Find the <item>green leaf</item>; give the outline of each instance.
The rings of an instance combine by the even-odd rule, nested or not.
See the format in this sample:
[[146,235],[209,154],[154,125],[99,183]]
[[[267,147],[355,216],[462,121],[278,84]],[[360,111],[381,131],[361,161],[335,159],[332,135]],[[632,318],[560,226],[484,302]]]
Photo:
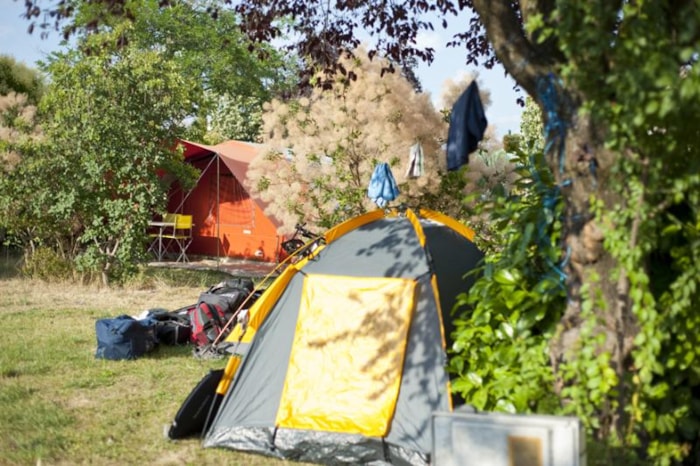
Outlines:
[[507,336],[511,339],[513,338],[514,334],[513,327],[507,322],[503,322],[500,327]]
[[499,411],[508,413],[512,414],[516,414],[517,411],[514,404],[508,400],[503,399],[499,399],[496,404],[496,410]]
[[507,270],[498,270],[494,276],[494,279],[497,283],[505,285],[516,285],[519,280],[518,273],[512,270]]
[[595,376],[589,379],[588,379],[586,383],[586,387],[589,389],[596,389],[600,387],[601,385],[602,380],[600,376]]
[[505,295],[505,303],[508,309],[518,309],[521,304],[528,298],[529,294],[525,291],[519,290],[515,290]]
[[481,387],[482,385],[483,380],[482,380],[481,376],[474,372],[468,372],[467,377],[472,384],[477,387]]
[[488,395],[486,389],[482,388],[473,393],[469,400],[466,401],[471,404],[478,410],[484,410],[488,399]]

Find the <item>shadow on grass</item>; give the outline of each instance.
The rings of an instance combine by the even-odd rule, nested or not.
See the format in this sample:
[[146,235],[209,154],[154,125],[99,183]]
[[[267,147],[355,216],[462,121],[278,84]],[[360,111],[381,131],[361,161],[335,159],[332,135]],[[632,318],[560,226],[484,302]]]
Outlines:
[[0,246],[0,279],[6,279],[18,277],[20,276],[20,268],[22,256],[20,252],[14,249]]
[[192,359],[195,346],[191,344],[175,345],[170,345],[159,343],[154,350],[142,356],[149,359],[165,359],[170,360],[174,358]]

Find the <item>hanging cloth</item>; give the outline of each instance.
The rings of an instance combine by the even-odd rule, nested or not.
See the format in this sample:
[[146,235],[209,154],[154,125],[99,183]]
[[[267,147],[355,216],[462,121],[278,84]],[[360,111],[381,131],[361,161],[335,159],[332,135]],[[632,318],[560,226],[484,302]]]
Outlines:
[[409,153],[409,163],[406,175],[407,178],[415,178],[419,177],[423,175],[424,166],[423,155],[423,151],[420,142],[417,142],[410,148]]
[[395,200],[399,193],[398,188],[388,163],[380,163],[375,168],[368,187],[368,197],[374,201],[380,208],[384,208],[389,201]]
[[447,170],[455,170],[468,163],[469,159],[469,154],[475,150],[482,139],[487,126],[487,122],[476,82],[472,81],[453,106],[451,112],[446,151],[447,153]]

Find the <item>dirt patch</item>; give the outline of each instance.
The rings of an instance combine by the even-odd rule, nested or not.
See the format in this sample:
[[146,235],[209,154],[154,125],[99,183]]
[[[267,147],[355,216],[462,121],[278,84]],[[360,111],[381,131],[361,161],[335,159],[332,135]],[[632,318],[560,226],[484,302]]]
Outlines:
[[187,263],[165,262],[151,262],[148,266],[155,267],[180,268],[195,270],[209,270],[226,272],[234,276],[241,276],[263,278],[271,274],[274,274],[278,264],[258,261],[237,260],[228,258],[215,259],[207,258],[197,258]]

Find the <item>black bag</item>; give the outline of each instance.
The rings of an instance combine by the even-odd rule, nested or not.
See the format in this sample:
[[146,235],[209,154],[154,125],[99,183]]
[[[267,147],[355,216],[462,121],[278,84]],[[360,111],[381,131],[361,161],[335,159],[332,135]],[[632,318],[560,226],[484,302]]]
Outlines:
[[154,325],[156,337],[158,342],[168,345],[183,345],[189,343],[191,337],[192,329],[188,309],[183,312],[179,310],[170,312],[162,309],[153,309],[148,311],[148,314],[145,319]]
[[253,281],[248,278],[235,278],[226,280],[212,286],[205,292],[200,295],[200,301],[204,301],[211,304],[227,307],[226,312],[234,313],[241,306],[248,296],[252,294],[255,287]]
[[190,393],[180,408],[169,428],[168,435],[169,439],[179,439],[201,434],[206,431],[218,410],[219,405],[223,397],[216,394],[216,390],[225,370],[223,369],[218,370],[211,370],[198,384]]
[[127,315],[122,315],[115,318],[98,319],[95,324],[97,341],[97,349],[94,357],[101,359],[118,360],[125,359],[135,359],[151,351],[156,345],[155,327],[150,323],[143,321],[137,320]]
[[246,278],[233,278],[221,282],[217,284],[210,287],[207,291],[209,293],[222,294],[234,289],[240,289],[245,290],[248,294],[252,293],[255,287],[252,279]]

